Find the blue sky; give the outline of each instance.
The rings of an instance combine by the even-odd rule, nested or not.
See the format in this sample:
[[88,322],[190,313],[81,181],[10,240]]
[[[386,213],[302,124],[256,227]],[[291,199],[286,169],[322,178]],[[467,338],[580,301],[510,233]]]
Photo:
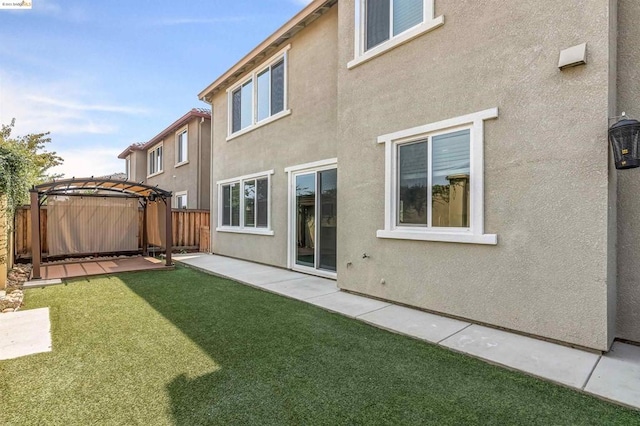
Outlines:
[[104,175],[124,170],[124,160],[117,160],[117,154],[133,142],[147,141],[193,107],[209,107],[197,99],[197,94],[305,6],[309,0],[264,0],[120,1],[32,0],[32,10],[0,10],[0,123],[8,124],[13,117],[17,120],[14,135],[50,131],[53,142],[49,147],[65,158],[65,164],[54,171],[70,176]]

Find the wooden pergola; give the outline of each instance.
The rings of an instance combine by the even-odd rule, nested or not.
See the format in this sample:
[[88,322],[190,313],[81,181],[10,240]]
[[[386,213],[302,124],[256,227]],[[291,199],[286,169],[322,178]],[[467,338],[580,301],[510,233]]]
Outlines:
[[171,216],[172,192],[138,182],[105,178],[77,178],[56,180],[35,186],[30,190],[31,219],[32,259],[33,266],[32,273],[32,279],[41,279],[42,251],[40,233],[40,207],[49,196],[112,197],[118,197],[137,198],[142,201],[144,211],[142,231],[143,252],[146,256],[148,252],[147,217],[147,208],[148,202],[164,202],[166,207],[165,226],[166,266],[172,266],[171,252],[173,243],[172,238],[172,223]]

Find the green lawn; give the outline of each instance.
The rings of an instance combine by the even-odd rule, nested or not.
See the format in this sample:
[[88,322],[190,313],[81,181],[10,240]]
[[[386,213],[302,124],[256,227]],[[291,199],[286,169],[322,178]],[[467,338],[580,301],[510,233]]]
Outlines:
[[30,290],[26,294],[27,308],[50,307],[53,331],[53,352],[0,363],[0,425],[73,424],[142,424],[149,425],[246,424],[251,425],[274,424],[451,424],[542,424],[640,425],[640,414],[596,399],[586,395],[478,361],[429,344],[398,335],[304,304],[184,268],[173,271],[141,272],[71,282],[67,285]]

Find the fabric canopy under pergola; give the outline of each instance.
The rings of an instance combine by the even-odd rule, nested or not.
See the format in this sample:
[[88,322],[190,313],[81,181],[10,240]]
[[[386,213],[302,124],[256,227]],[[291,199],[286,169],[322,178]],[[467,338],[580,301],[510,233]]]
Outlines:
[[[42,258],[40,235],[40,206],[46,198],[71,197],[100,197],[106,199],[112,198],[113,203],[115,199],[130,198],[142,199],[144,208],[142,235],[143,243],[143,249],[146,255],[148,245],[147,230],[147,206],[149,202],[164,202],[166,210],[165,219],[165,234],[166,266],[171,266],[172,233],[171,204],[172,193],[154,186],[147,185],[142,183],[108,178],[97,178],[91,177],[56,180],[35,186],[31,190],[32,255],[34,279],[41,278],[40,269]],[[123,229],[122,232],[131,232],[131,229]]]

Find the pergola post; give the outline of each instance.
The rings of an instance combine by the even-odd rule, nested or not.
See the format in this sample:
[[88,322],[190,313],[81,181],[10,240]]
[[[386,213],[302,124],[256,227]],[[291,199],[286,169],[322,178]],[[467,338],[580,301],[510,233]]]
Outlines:
[[143,207],[143,211],[142,232],[142,242],[143,254],[144,256],[148,256],[148,234],[147,227],[148,222],[147,218],[148,212],[147,205],[148,207],[148,201],[144,199]]
[[41,265],[41,252],[40,229],[40,214],[39,195],[37,191],[32,191],[30,194],[30,206],[32,235],[31,236],[31,242],[32,262],[33,266],[32,271],[32,279],[41,279],[41,273],[40,269]]
[[165,219],[166,243],[165,241],[166,249],[166,266],[172,266],[172,258],[171,260],[173,243],[172,236],[172,195],[168,195],[165,199],[166,209]]

